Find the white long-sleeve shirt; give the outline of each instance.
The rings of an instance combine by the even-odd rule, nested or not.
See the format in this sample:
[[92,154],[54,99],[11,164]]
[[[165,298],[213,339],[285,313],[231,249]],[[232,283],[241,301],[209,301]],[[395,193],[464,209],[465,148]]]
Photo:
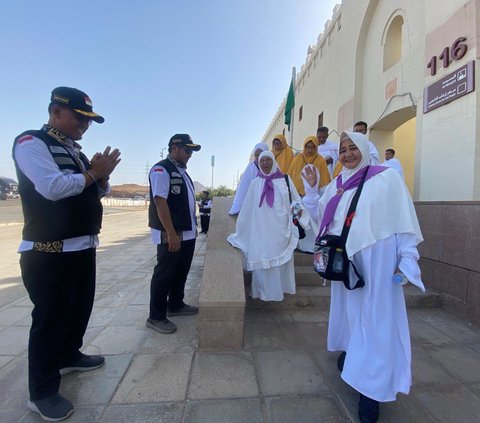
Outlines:
[[[32,136],[26,136],[18,141],[14,148],[14,156],[19,168],[34,185],[37,192],[48,200],[52,201],[56,201],[73,196],[79,195],[84,189],[86,180],[82,174],[64,173],[60,170],[46,144],[39,138]],[[98,235],[87,235],[63,240],[63,252],[78,251],[99,246]],[[65,139],[63,145],[73,157],[79,157],[80,148],[73,140]],[[28,251],[32,249],[34,240],[22,240],[18,252]],[[108,184],[105,190],[98,187],[99,196],[103,196],[111,191]],[[78,160],[79,164],[80,162],[83,168],[83,162]]]

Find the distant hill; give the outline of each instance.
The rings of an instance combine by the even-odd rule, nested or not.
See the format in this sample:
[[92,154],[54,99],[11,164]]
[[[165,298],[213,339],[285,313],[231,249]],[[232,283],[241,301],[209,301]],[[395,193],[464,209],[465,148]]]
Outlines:
[[[127,198],[131,198],[135,196],[144,196],[149,194],[149,187],[144,185],[132,184],[125,184],[121,185],[116,185],[112,186],[112,190],[110,196],[114,197]],[[197,193],[202,191],[207,188],[202,184],[200,182],[194,181],[195,192]]]

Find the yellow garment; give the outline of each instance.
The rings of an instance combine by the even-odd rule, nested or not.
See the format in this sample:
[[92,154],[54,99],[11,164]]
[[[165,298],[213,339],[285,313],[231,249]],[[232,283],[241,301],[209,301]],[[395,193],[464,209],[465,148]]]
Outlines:
[[333,178],[337,177],[343,169],[343,167],[340,161],[338,161],[335,166],[333,173]]
[[313,142],[316,147],[318,147],[318,141],[316,137],[312,136],[306,138],[303,146],[304,148],[302,153],[294,157],[287,172],[293,181],[298,192],[301,196],[305,196],[303,181],[301,177],[301,173],[305,165],[312,164],[319,170],[320,178],[320,187],[327,185],[331,180],[326,161],[322,156],[315,152],[309,156],[306,156],[305,147],[308,142]]
[[275,156],[275,159],[280,170],[285,174],[286,174],[292,161],[294,157],[293,151],[287,144],[285,136],[281,134],[274,136],[273,140],[278,140],[281,142],[281,146],[279,150],[274,149],[272,141],[272,151]]

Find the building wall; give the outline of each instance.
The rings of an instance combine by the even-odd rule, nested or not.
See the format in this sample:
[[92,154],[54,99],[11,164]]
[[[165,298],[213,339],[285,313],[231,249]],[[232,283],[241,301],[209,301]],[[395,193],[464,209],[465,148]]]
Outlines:
[[[428,113],[423,114],[423,89],[471,60],[478,60],[477,42],[480,0],[451,0],[440,7],[436,0],[344,0],[342,6],[335,9],[331,21],[326,24],[305,64],[297,75],[293,146],[300,150],[305,138],[315,133],[319,113],[323,112],[325,125],[333,131],[329,138],[337,142],[341,131],[352,128],[354,121],[363,120],[370,124],[369,138],[377,145],[382,158],[384,147],[393,145],[406,170],[406,180],[415,200],[432,201],[461,201],[480,200],[480,119],[477,112],[479,89]],[[432,76],[426,66],[432,56],[437,56],[459,36],[467,37],[468,52],[461,60],[453,61],[448,68],[438,67],[436,75]],[[390,23],[400,16],[403,20],[401,58],[391,66],[384,67],[384,52]],[[285,127],[283,123],[284,102],[264,135],[264,142],[271,143],[274,135],[283,131]],[[298,121],[298,109],[303,105],[303,119]],[[476,66],[476,81],[480,73],[480,68]]]

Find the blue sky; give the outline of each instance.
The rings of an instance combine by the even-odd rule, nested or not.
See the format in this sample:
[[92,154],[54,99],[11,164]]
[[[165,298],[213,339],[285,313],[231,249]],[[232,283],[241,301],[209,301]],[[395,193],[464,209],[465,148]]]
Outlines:
[[60,85],[72,86],[87,92],[93,101],[94,109],[107,119],[103,125],[93,124],[82,140],[83,150],[89,157],[109,144],[122,150],[122,161],[112,176],[112,184],[145,182],[145,167],[157,162],[171,135],[187,132],[203,148],[190,159],[189,170],[192,179],[211,186],[211,155],[216,155],[214,186],[222,185],[232,186],[234,178],[245,169],[251,149],[260,140],[288,90],[293,65],[299,68],[304,63],[308,44],[314,44],[338,0],[118,0],[42,0],[3,0],[0,9],[0,75],[2,124],[0,128],[0,175],[16,178],[11,157],[11,148],[14,137],[24,130],[38,128],[48,120],[47,108],[51,90]]

